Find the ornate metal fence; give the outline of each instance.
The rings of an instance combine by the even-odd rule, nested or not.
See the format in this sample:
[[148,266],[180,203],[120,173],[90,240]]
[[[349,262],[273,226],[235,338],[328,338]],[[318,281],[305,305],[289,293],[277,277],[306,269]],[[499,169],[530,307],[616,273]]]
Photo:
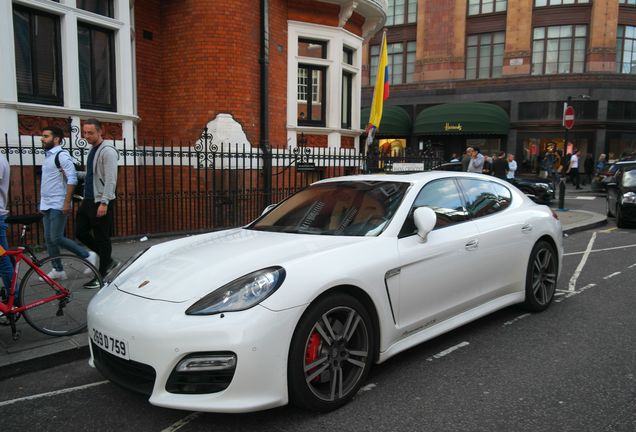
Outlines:
[[[260,214],[264,206],[262,155],[259,149],[244,145],[216,143],[206,129],[197,142],[176,143],[171,141],[115,141],[119,154],[119,162],[114,237],[128,237],[152,234],[190,233],[240,226],[249,222]],[[381,154],[375,151],[363,156],[355,149],[314,148],[302,146],[298,147],[272,150],[272,202],[277,202],[317,180],[337,176],[390,170],[397,163],[417,163],[428,169],[441,162],[428,153],[420,152],[392,155]],[[11,186],[9,198],[9,208],[11,215],[30,214],[38,211],[41,166],[44,159],[44,152],[37,136],[20,136],[18,140],[12,140],[6,134],[0,152],[9,159],[11,167]],[[74,126],[64,145],[78,162],[84,164],[91,147],[80,137],[78,128]],[[40,227],[34,227],[31,243],[43,243],[43,235]],[[17,241],[17,226],[9,229],[9,241]],[[74,216],[67,226],[69,236],[74,237]]]

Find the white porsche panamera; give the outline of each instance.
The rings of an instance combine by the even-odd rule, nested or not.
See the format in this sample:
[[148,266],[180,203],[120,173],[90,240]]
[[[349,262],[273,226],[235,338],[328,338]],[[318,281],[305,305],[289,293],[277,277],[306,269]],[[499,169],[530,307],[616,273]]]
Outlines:
[[349,176],[319,181],[285,200],[245,227],[199,235],[159,244],[132,258],[94,298],[87,309],[92,365],[110,380],[129,389],[146,394],[153,405],[181,409],[220,412],[243,412],[270,408],[290,403],[313,410],[324,411],[340,407],[356,394],[374,363],[379,363],[404,350],[499,309],[519,303],[534,312],[547,308],[553,299],[562,258],[562,228],[555,214],[548,207],[535,204],[511,184],[488,176],[453,172],[431,172],[414,174]]

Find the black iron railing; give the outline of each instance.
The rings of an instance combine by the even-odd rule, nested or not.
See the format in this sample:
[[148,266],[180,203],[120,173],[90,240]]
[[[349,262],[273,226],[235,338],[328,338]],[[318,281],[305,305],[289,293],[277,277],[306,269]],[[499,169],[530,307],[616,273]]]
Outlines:
[[[126,237],[153,234],[188,233],[213,230],[244,225],[257,217],[264,207],[263,159],[260,149],[246,145],[216,143],[206,129],[197,142],[176,143],[172,141],[115,141],[119,156],[116,215],[113,237]],[[370,150],[365,156],[355,149],[344,149],[305,147],[301,139],[300,147],[272,149],[272,202],[277,202],[317,180],[338,176],[390,170],[397,163],[419,163],[426,169],[442,162],[426,151],[389,155]],[[9,159],[11,166],[11,187],[9,197],[9,208],[11,215],[30,214],[38,211],[41,165],[44,158],[44,152],[37,136],[22,136],[15,141],[5,134],[0,153]],[[80,137],[78,128],[73,127],[64,145],[80,163],[84,163],[91,147]],[[43,235],[40,227],[34,227],[32,243],[43,243]],[[72,216],[67,227],[69,236],[74,237],[74,219]],[[9,240],[15,240],[15,228],[9,228]]]

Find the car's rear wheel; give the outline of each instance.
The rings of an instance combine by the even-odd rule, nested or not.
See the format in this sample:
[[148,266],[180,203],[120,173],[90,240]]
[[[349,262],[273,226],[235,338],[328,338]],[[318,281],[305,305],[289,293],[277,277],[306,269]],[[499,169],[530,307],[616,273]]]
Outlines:
[[299,407],[316,411],[327,411],[335,409],[345,404],[357,393],[371,367],[374,356],[374,339],[372,323],[368,311],[359,301],[348,295],[339,293],[320,299],[305,312],[295,331],[290,348],[288,371],[288,383],[291,402]]
[[616,224],[618,228],[625,228],[626,226],[625,219],[623,215],[621,205],[617,204],[615,213],[616,215]]
[[526,298],[523,306],[530,311],[537,312],[545,310],[549,305],[553,299],[557,283],[558,267],[558,261],[556,252],[551,244],[543,240],[536,243],[532,250],[528,264],[526,278]]

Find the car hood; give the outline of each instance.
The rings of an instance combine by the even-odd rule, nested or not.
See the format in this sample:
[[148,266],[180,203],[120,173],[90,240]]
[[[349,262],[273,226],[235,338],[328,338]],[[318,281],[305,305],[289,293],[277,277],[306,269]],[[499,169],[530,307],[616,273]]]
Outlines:
[[344,247],[370,239],[369,237],[326,236],[264,232],[238,228],[230,230],[200,235],[163,243],[152,247],[118,277],[112,282],[119,290],[141,297],[172,302],[184,302],[202,297],[216,289],[248,273],[271,266],[279,265],[284,266],[292,261],[311,259],[313,255]]
[[551,180],[545,179],[538,177],[519,177],[515,179],[517,183],[536,184],[551,184]]

